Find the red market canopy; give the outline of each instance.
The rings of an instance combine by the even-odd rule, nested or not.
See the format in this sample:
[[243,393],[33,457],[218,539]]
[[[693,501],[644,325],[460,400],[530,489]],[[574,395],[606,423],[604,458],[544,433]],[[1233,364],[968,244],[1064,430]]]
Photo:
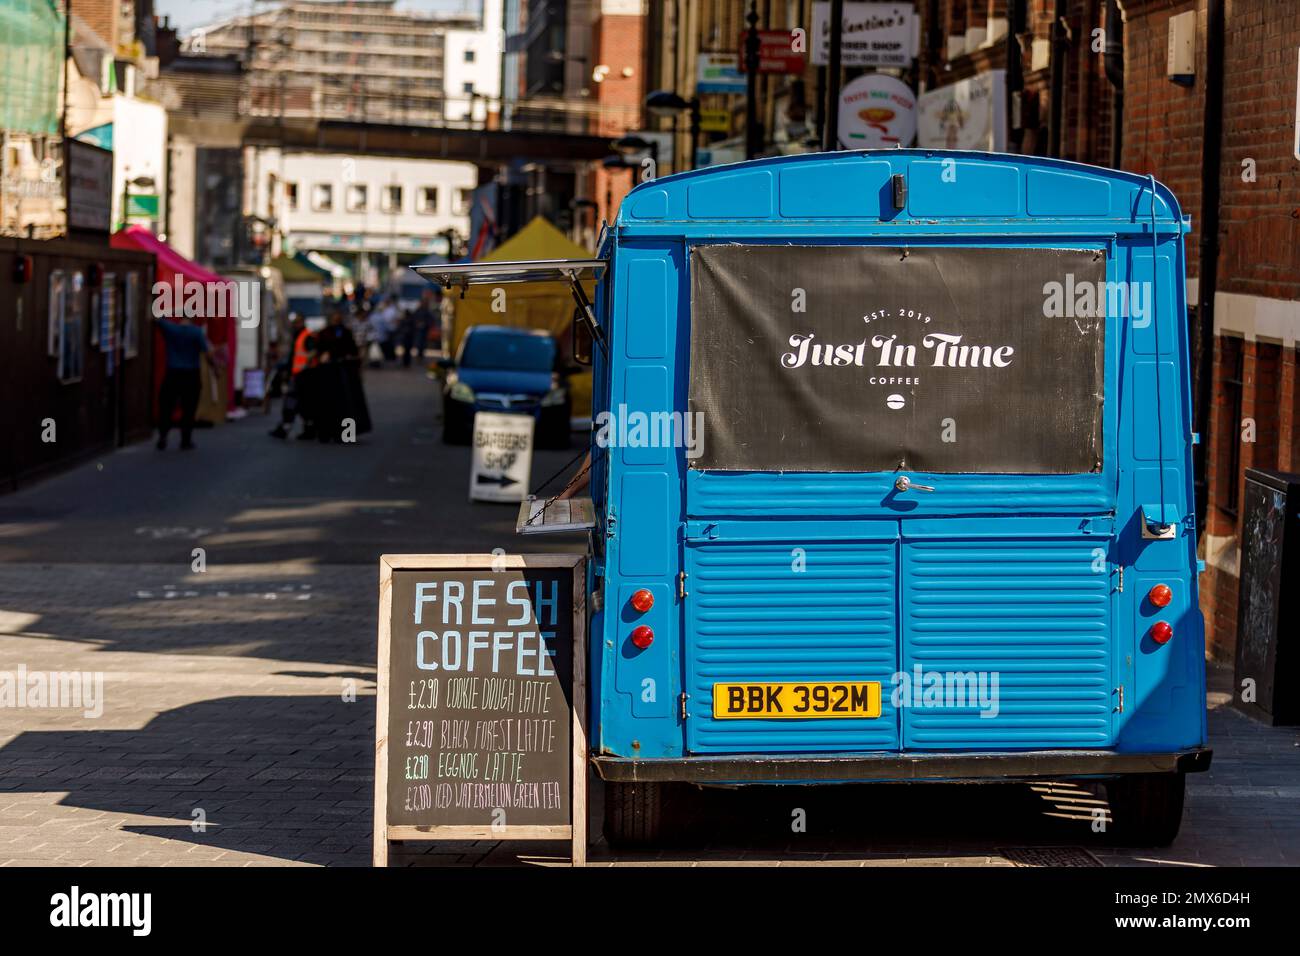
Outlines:
[[174,274],[179,273],[188,280],[204,283],[227,283],[231,281],[216,274],[183,256],[142,225],[129,225],[112,236],[110,245],[116,248],[134,248],[154,254],[158,264],[158,280],[170,282]]

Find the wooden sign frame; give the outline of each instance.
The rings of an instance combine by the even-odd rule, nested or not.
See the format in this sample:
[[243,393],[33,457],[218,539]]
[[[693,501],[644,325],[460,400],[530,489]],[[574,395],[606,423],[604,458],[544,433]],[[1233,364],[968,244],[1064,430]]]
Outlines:
[[[423,840],[570,840],[573,866],[586,866],[588,805],[587,800],[588,752],[586,702],[586,556],[581,554],[408,554],[381,556],[380,563],[375,752],[375,792],[373,866],[387,867],[390,841]],[[388,757],[388,716],[393,570],[519,570],[566,568],[573,571],[573,649],[571,702],[571,814],[569,826],[467,826],[463,825],[391,826],[387,823]]]

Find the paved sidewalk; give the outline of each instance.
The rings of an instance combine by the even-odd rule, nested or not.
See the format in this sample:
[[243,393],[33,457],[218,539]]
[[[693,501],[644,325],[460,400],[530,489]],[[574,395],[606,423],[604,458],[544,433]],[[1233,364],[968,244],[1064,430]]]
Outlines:
[[370,826],[376,569],[348,566],[240,565],[179,574],[174,566],[62,565],[24,568],[0,565],[0,659],[9,670],[104,672],[103,715],[93,719],[76,710],[0,710],[0,862],[7,864],[220,864],[363,862]]
[[[105,705],[99,718],[68,709],[0,709],[0,865],[368,865],[370,859],[376,574],[374,566],[299,563],[217,565],[200,574],[172,565],[71,564],[0,567],[0,670],[103,672]],[[678,845],[655,853],[612,857],[602,845],[593,848],[592,863],[653,863],[659,865],[1008,865],[1011,847],[1063,847],[1061,861],[1126,865],[1300,864],[1300,736],[1294,728],[1266,728],[1226,706],[1229,673],[1215,669],[1210,725],[1215,757],[1211,773],[1191,777],[1182,837],[1166,850],[1114,850],[1095,839],[1089,825],[1096,796],[1076,786],[766,788],[746,791],[695,791]],[[417,865],[562,864],[563,845],[480,842],[409,844],[395,855],[396,862]],[[807,832],[791,833],[793,811],[805,812]]]

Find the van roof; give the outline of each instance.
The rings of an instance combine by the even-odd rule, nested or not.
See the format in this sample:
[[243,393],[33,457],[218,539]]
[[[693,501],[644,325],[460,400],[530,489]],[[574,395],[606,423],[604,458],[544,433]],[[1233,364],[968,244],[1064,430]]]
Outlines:
[[[630,192],[618,210],[618,230],[664,234],[668,223],[762,222],[789,225],[820,221],[854,221],[904,227],[946,222],[983,223],[1088,223],[1110,233],[1150,230],[1153,179],[1134,173],[1051,158],[961,150],[898,149],[846,151],[779,156],[683,172],[641,183]],[[1160,232],[1191,230],[1170,190],[1155,181],[1156,217]],[[903,209],[893,208],[891,178],[903,175],[907,194]]]

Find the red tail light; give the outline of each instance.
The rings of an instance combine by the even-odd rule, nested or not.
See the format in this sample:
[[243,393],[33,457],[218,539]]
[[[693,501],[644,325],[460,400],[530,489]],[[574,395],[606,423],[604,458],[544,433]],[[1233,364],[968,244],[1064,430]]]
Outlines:
[[1172,600],[1172,591],[1166,584],[1157,584],[1151,588],[1148,595],[1148,599],[1153,606],[1160,608],[1168,607]]
[[638,648],[643,650],[649,647],[653,643],[654,637],[654,631],[648,626],[642,625],[635,628],[631,634],[631,642]]
[[648,612],[654,606],[654,598],[652,593],[647,589],[639,589],[630,597],[630,603],[635,610],[642,613]]
[[1155,642],[1162,645],[1168,642],[1173,637],[1173,630],[1170,624],[1164,621],[1158,621],[1151,626],[1150,635]]

